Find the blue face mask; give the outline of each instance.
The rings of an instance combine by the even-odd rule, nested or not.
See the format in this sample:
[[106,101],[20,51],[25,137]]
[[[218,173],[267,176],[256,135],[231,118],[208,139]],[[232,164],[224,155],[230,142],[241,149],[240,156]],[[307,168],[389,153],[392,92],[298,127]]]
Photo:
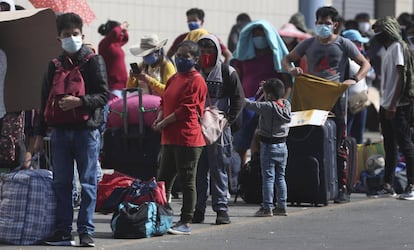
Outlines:
[[188,27],[190,31],[193,30],[197,29],[201,27],[201,23],[197,21],[191,21],[189,22],[188,23]]
[[259,49],[263,49],[269,47],[268,42],[267,43],[266,37],[262,36],[256,36],[258,37],[253,37],[253,43],[255,48]]
[[151,65],[155,64],[157,62],[158,58],[158,54],[154,52],[152,53],[151,53],[143,57],[143,60],[144,64]]
[[194,59],[187,59],[180,57],[175,57],[175,62],[177,69],[178,72],[186,72],[190,71],[190,70],[195,64],[195,63]]
[[319,25],[316,25],[315,31],[317,35],[318,36],[324,39],[325,39],[332,35],[333,31],[333,25],[317,24]]

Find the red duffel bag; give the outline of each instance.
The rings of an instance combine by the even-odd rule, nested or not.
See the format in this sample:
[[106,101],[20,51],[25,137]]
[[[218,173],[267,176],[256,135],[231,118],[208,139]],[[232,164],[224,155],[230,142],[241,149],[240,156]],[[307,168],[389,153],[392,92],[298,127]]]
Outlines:
[[100,183],[98,185],[97,194],[97,198],[95,211],[97,212],[101,212],[101,207],[104,202],[112,193],[116,188],[128,187],[134,182],[135,178],[132,177],[127,175],[120,172],[114,171],[114,173],[110,174],[104,174],[102,179]]

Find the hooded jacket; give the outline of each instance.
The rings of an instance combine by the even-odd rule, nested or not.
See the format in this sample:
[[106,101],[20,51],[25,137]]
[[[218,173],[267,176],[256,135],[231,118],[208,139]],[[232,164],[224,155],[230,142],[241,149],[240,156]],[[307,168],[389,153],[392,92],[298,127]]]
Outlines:
[[219,41],[218,40],[215,35],[208,34],[200,37],[200,39],[208,39],[214,42],[217,52],[217,56],[215,65],[208,75],[201,69],[203,75],[207,84],[209,96],[206,101],[206,105],[212,105],[216,104],[220,110],[226,111],[228,121],[230,125],[235,122],[242,110],[244,101],[244,95],[240,80],[237,73],[233,67],[223,64],[220,57],[222,53]]

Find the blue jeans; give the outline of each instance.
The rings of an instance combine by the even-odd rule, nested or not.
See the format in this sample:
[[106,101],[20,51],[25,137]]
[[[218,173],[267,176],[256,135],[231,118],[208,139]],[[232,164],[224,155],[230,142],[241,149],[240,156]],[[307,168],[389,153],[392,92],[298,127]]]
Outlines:
[[288,155],[288,151],[286,143],[270,144],[261,142],[260,152],[260,156],[262,172],[262,192],[263,200],[262,204],[263,208],[273,208],[274,188],[276,184],[277,190],[277,207],[286,209],[287,205],[287,187],[285,179],[285,173],[287,162]]
[[228,176],[227,169],[231,163],[232,149],[232,139],[230,127],[227,127],[223,134],[223,142],[220,138],[216,143],[206,146],[203,150],[198,163],[196,183],[197,197],[196,210],[205,211],[206,207],[206,203],[208,196],[208,187],[209,181],[208,174],[210,170],[211,185],[210,187],[212,195],[212,207],[215,212],[228,210],[228,200],[227,196],[228,192]]
[[98,130],[84,129],[75,130],[71,129],[54,128],[51,135],[52,161],[54,178],[53,185],[57,199],[56,230],[61,230],[67,232],[72,232],[73,210],[72,196],[74,172],[74,160],[76,161],[81,187],[81,201],[80,208],[77,220],[77,230],[79,234],[84,233],[93,234],[95,227],[93,221],[93,216],[96,204],[97,184],[97,163],[100,145],[100,134]]
[[363,136],[365,131],[367,112],[367,108],[365,108],[360,112],[355,114],[351,114],[349,111],[347,114],[347,135],[355,138],[358,144],[362,144],[363,142]]

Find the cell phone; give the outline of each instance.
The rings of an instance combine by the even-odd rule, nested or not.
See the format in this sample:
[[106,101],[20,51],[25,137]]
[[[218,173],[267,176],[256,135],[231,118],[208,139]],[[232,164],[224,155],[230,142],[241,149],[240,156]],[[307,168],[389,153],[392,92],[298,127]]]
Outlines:
[[137,63],[130,63],[130,66],[134,74],[140,74],[141,72],[140,68],[139,68]]

